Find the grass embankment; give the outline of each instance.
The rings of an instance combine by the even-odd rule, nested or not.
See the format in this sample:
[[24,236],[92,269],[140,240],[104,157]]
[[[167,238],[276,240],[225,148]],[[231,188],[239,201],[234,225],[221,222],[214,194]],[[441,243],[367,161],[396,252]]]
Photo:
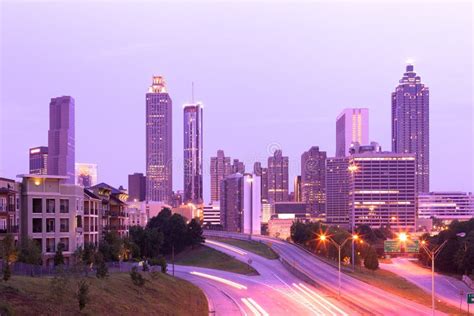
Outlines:
[[264,243],[252,240],[245,240],[226,238],[214,237],[211,239],[221,242],[240,248],[261,256],[268,259],[278,259],[279,256],[274,250]]
[[[350,271],[346,271],[347,274],[364,282],[388,292],[423,305],[431,308],[431,294],[426,292],[415,284],[396,274],[387,270],[379,269],[373,272],[364,268],[356,268],[356,272]],[[443,302],[436,302],[436,309],[450,315],[461,315],[458,308]]]
[[222,270],[247,275],[258,275],[257,271],[249,265],[238,260],[228,255],[208,247],[200,245],[192,249],[190,248],[178,254],[175,258],[175,263],[181,265],[194,266],[212,269]]
[[[108,278],[101,280],[91,276],[87,278],[90,285],[89,297],[90,299],[83,311],[79,312],[78,303],[76,296],[77,283],[78,279],[70,278],[61,308],[61,315],[208,315],[208,309],[207,301],[201,290],[189,282],[160,273],[155,280],[147,273],[143,273],[147,281],[143,287],[134,286],[128,273],[113,273]],[[50,291],[50,277],[36,277],[14,276],[6,283],[0,281],[0,315],[9,315],[8,311],[13,315],[59,315],[60,310]]]

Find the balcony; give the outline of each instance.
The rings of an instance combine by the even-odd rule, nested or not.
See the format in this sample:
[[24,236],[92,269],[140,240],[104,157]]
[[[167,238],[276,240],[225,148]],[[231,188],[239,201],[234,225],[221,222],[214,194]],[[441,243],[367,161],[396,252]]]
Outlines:
[[125,230],[127,229],[126,225],[111,225],[107,226],[104,226],[104,230],[107,231],[116,231]]
[[5,229],[0,229],[0,234],[9,234],[7,233],[15,234],[19,232],[19,226],[17,225],[13,225],[15,226],[10,226],[9,228]]

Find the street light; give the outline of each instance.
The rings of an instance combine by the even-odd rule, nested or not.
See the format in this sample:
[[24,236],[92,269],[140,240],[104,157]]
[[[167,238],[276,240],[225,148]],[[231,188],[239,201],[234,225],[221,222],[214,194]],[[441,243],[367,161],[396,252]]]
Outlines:
[[[341,291],[341,250],[348,240],[353,240],[354,245],[354,241],[358,239],[360,237],[358,235],[354,234],[348,237],[340,244],[339,244],[329,236],[328,236],[323,233],[319,235],[318,239],[324,243],[327,239],[328,240],[334,244],[334,245],[338,250],[338,294],[340,297]],[[353,256],[352,260],[355,261]]]
[[[432,315],[435,315],[435,260],[437,256],[445,246],[447,244],[448,240],[447,238],[441,245],[432,249],[428,248],[426,240],[422,240],[420,244],[421,244],[421,248],[426,252],[428,256],[431,260],[432,266],[432,290],[431,288],[432,294]],[[464,232],[456,234],[457,237],[464,237],[466,234]]]

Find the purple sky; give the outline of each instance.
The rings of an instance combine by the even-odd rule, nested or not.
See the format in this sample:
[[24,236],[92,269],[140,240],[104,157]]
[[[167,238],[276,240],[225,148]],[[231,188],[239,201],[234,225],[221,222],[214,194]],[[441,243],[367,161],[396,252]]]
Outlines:
[[47,145],[48,105],[51,97],[70,95],[76,99],[76,162],[98,163],[100,180],[115,185],[127,185],[127,173],[145,172],[145,94],[154,73],[165,76],[174,105],[173,114],[174,189],[182,188],[182,104],[191,98],[191,81],[195,82],[195,98],[204,102],[205,200],[209,197],[209,158],[220,148],[229,156],[245,161],[248,171],[256,159],[265,163],[271,149],[280,147],[290,158],[290,182],[299,173],[301,153],[313,145],[318,145],[332,157],[335,147],[335,118],[344,107],[368,107],[370,112],[370,139],[379,142],[385,150],[390,150],[390,94],[401,78],[407,57],[415,59],[415,69],[430,88],[431,164],[431,190],[474,190],[473,173],[472,30],[472,8],[469,2],[457,3],[401,2],[380,4],[367,2],[334,3],[326,2],[274,3],[264,2],[138,3],[76,2],[72,4],[46,3],[17,3],[11,1],[1,3],[1,51],[0,176],[11,177],[28,172],[28,147]]

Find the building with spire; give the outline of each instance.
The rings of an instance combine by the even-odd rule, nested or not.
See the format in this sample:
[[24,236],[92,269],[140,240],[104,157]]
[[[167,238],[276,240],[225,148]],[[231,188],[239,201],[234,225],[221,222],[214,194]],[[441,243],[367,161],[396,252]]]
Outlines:
[[157,201],[170,202],[172,194],[172,101],[168,93],[165,81],[162,76],[154,76],[152,80],[152,84],[146,94],[146,200],[151,201]]
[[199,103],[184,104],[184,134],[184,197],[183,202],[186,203],[190,202],[195,204],[199,204],[203,203],[203,129],[203,104]]
[[391,96],[392,106],[392,151],[396,153],[407,153],[414,154],[416,158],[417,192],[422,193],[429,193],[429,88],[421,82],[421,78],[414,71],[414,65],[409,63],[406,67],[406,71]]

